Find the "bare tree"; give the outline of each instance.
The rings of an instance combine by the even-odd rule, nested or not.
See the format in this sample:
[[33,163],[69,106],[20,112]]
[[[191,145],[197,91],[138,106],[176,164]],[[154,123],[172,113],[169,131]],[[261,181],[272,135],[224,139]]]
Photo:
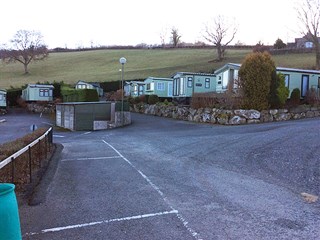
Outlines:
[[178,32],[178,29],[174,27],[171,30],[171,39],[173,46],[173,47],[177,47],[180,42],[181,37]]
[[38,32],[25,30],[19,30],[14,36],[10,42],[11,47],[7,47],[2,50],[1,58],[5,63],[17,62],[22,63],[24,67],[24,73],[27,74],[29,73],[28,69],[28,65],[33,61],[37,61],[45,59],[48,55],[48,50],[42,39],[43,39],[42,35]]
[[304,1],[297,9],[298,17],[301,23],[303,28],[302,33],[307,40],[312,42],[314,48],[316,52],[316,69],[320,70],[320,49],[319,36],[320,14],[320,0],[304,0]]
[[234,24],[228,24],[224,17],[219,15],[214,19],[214,23],[213,26],[211,26],[207,24],[205,27],[205,31],[203,35],[204,39],[209,42],[213,44],[216,47],[218,55],[217,61],[221,61],[224,59],[226,46],[230,44],[233,40],[234,39],[237,32],[237,26]]
[[160,33],[160,38],[162,47],[164,48],[166,44],[167,32],[167,28],[163,28]]

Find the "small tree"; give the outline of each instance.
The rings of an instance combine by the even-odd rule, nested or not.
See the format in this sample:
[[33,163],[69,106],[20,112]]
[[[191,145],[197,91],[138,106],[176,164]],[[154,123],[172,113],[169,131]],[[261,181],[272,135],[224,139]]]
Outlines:
[[290,104],[294,106],[295,106],[299,105],[300,101],[300,95],[301,93],[299,88],[295,88],[291,93],[290,98]]
[[278,38],[275,43],[273,47],[275,48],[273,49],[281,49],[286,48],[287,45],[279,38]]
[[173,46],[173,47],[177,47],[180,42],[181,37],[178,32],[178,29],[173,27],[171,31],[171,39]]
[[243,91],[243,103],[245,108],[252,109],[261,110],[269,108],[269,103],[268,101],[270,90],[272,75],[275,71],[275,66],[274,62],[271,58],[271,55],[266,52],[262,53],[258,52],[247,55],[239,70],[240,86]]
[[279,73],[278,75],[277,73],[277,79],[279,84],[277,89],[277,93],[278,107],[283,108],[289,96],[289,90],[285,85],[285,76],[283,74]]
[[28,65],[33,61],[37,61],[45,59],[48,55],[48,50],[46,46],[43,41],[41,33],[33,31],[19,30],[14,36],[11,42],[11,47],[8,47],[2,51],[1,58],[5,63],[17,62],[22,63],[24,67],[24,73],[27,74],[29,73],[28,69]]

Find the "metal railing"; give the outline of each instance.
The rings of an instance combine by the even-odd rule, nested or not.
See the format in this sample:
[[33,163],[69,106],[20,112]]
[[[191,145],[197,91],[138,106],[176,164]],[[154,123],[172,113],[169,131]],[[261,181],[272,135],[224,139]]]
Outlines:
[[[32,177],[34,172],[42,167],[42,161],[48,158],[48,152],[51,152],[52,148],[52,133],[53,129],[51,127],[41,136],[29,144],[10,156],[0,162],[0,170],[7,170],[0,174],[0,181],[11,181],[12,183],[16,183],[15,180],[19,179],[18,183],[27,183],[22,181],[28,179],[29,179],[29,182],[32,182]],[[21,164],[20,168],[24,168],[17,172],[17,167],[15,163],[18,161],[20,165]]]

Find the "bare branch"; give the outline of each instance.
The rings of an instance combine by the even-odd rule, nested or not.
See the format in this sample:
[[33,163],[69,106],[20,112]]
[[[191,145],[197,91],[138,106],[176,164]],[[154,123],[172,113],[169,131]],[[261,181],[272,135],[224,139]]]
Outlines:
[[230,44],[234,39],[237,32],[237,28],[235,24],[228,24],[224,17],[219,15],[215,18],[213,22],[214,24],[213,26],[205,25],[205,30],[203,36],[203,38],[207,41],[211,43],[217,48],[218,56],[218,61],[221,61],[224,57],[225,50],[226,46]]

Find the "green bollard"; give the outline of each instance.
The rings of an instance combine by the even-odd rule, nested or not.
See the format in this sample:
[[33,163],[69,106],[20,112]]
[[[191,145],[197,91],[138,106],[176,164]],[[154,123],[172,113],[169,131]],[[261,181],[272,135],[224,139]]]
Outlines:
[[22,240],[21,234],[20,221],[19,217],[18,206],[16,196],[14,190],[16,185],[8,183],[0,183],[0,240]]

